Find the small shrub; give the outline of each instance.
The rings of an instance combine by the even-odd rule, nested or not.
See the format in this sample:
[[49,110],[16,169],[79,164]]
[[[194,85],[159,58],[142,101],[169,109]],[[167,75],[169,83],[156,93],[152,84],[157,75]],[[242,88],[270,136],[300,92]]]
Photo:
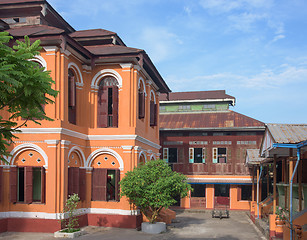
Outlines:
[[61,224],[67,229],[62,230],[62,232],[72,233],[80,230],[78,222],[78,216],[75,216],[75,212],[79,201],[80,201],[78,194],[74,194],[70,196],[69,197],[67,200],[63,210],[63,215],[68,214],[68,218],[66,220],[64,216],[61,220]]
[[139,208],[149,221],[151,223],[155,222],[162,208],[168,208],[176,202],[175,198],[179,195],[182,198],[186,197],[191,189],[191,185],[187,183],[187,179],[184,175],[171,170],[167,163],[162,160],[153,160],[134,168],[134,170],[126,173],[124,178],[120,181],[121,191],[121,196],[126,196],[130,202]]

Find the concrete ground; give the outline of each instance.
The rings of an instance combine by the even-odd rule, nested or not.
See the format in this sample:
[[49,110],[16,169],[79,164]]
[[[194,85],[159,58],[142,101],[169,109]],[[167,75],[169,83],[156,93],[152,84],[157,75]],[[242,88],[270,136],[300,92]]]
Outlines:
[[[83,228],[85,234],[77,238],[79,240],[126,240],[160,240],[191,239],[195,240],[206,239],[231,240],[245,240],[249,239],[258,240],[262,240],[266,239],[258,229],[253,224],[245,212],[230,212],[230,218],[224,218],[220,220],[219,218],[211,218],[211,211],[203,212],[185,212],[177,212],[177,216],[175,221],[167,227],[167,232],[155,235],[148,234],[132,229],[104,228],[106,227],[92,227],[90,226]],[[25,239],[38,240],[49,240],[54,239],[53,234],[45,233],[15,233],[8,232],[0,234],[0,239],[13,240],[21,240]]]

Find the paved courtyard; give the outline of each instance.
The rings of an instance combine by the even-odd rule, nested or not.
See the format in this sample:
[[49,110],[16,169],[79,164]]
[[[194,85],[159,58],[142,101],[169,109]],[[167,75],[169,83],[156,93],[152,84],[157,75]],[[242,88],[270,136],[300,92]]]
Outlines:
[[[167,232],[162,234],[154,235],[147,234],[133,229],[123,229],[99,227],[88,227],[84,228],[86,234],[76,239],[80,240],[126,240],[155,240],[192,239],[196,240],[201,239],[237,240],[247,240],[245,239],[261,240],[266,238],[255,227],[244,212],[230,212],[230,218],[228,219],[211,218],[211,214],[208,210],[207,212],[177,212],[176,220],[169,226]],[[42,239],[46,240],[53,239],[53,234],[31,233],[0,233],[0,239],[17,240],[25,239],[38,240]]]

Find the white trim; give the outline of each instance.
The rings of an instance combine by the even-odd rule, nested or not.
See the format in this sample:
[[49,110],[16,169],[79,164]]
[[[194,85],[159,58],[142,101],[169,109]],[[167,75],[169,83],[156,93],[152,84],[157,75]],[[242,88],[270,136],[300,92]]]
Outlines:
[[83,70],[87,71],[91,71],[92,69],[92,67],[84,64],[83,63],[82,68]]
[[[74,137],[85,140],[136,140],[156,149],[161,149],[160,145],[138,135],[88,135],[74,131],[68,129],[62,128],[21,128],[20,131],[14,134],[63,134],[69,136]],[[44,141],[48,144],[55,144],[59,143],[54,141],[60,141],[58,140],[46,140]]]
[[83,87],[84,84],[82,74],[78,66],[74,62],[70,62],[68,65],[68,69],[70,69],[70,68],[74,70],[75,72],[76,70],[78,74],[76,74],[77,76],[78,83],[77,81],[76,84],[78,87]]
[[[14,211],[11,211],[7,212],[0,212],[0,219],[7,218],[16,218],[47,219],[52,219],[56,220],[58,219],[62,219],[65,214],[61,213],[56,213],[36,212],[32,212]],[[76,210],[76,214],[74,215],[91,214],[109,214],[116,215],[114,214],[121,215],[135,215],[140,214],[140,210],[132,210],[114,209],[94,208],[81,208]]]
[[140,159],[143,154],[144,158],[145,162],[147,162],[147,156],[143,150],[139,153],[138,162],[140,162]]
[[58,47],[54,46],[43,46],[43,49],[47,52],[56,52],[58,49]]
[[35,55],[34,58],[28,60],[33,61],[35,61],[41,64],[45,69],[46,72],[47,68],[47,63],[43,57],[39,55]]
[[146,89],[146,87],[144,79],[141,77],[140,77],[138,81],[138,88],[140,88],[140,83],[142,82],[143,83],[143,87],[144,89],[143,90],[145,94],[145,98],[147,96]]
[[124,215],[135,215],[140,214],[140,211],[138,210],[128,210],[116,209],[112,209],[96,208],[89,208],[89,213],[92,214],[110,214],[115,215],[113,214]]
[[233,107],[235,104],[235,100],[230,98],[225,98],[223,99],[203,99],[187,100],[173,100],[163,101],[165,100],[160,101],[160,104],[164,104],[177,103],[194,103],[211,102],[232,102]]
[[122,87],[122,83],[123,81],[121,75],[116,71],[112,69],[106,69],[99,71],[93,78],[91,82],[91,88],[97,89],[99,88],[98,84],[100,79],[106,76],[110,76],[115,77],[118,82],[119,85],[117,86],[120,88]]
[[68,160],[72,152],[76,152],[80,158],[80,159],[83,163],[84,168],[86,165],[86,161],[85,156],[81,148],[77,146],[73,146],[70,150],[68,154]]
[[161,147],[160,145],[153,142],[140,136],[136,135],[134,136],[136,136],[136,140],[141,142],[154,148],[159,150]]
[[64,145],[65,145],[69,146],[71,143],[71,141],[65,140],[61,140],[61,144]]
[[[51,145],[56,145],[61,141],[59,140],[45,140],[46,143],[50,145],[53,144]],[[31,132],[31,134],[32,134],[32,133]]]
[[155,154],[151,154],[150,159],[150,161],[155,160],[156,160],[156,158]]
[[120,155],[115,151],[111,149],[105,148],[100,148],[91,153],[88,157],[86,163],[86,167],[91,167],[91,165],[94,159],[97,157],[102,154],[108,154],[116,158],[120,166],[119,168],[121,172],[122,171],[124,170],[124,163]]
[[16,157],[20,153],[27,150],[32,150],[38,152],[43,158],[45,163],[44,167],[48,168],[48,157],[44,151],[43,149],[36,145],[31,143],[27,143],[16,146],[10,153],[10,155],[14,157],[8,157],[8,160],[11,166],[14,162]]
[[131,69],[133,65],[132,63],[122,63],[120,64],[121,68],[130,68]]
[[155,105],[156,103],[156,97],[155,93],[153,89],[151,89],[150,92],[150,99],[151,101],[151,96],[153,93],[154,100]]
[[[61,54],[62,52],[67,59],[68,59],[70,58],[66,57],[71,55],[71,52],[70,51],[61,49]],[[66,55],[67,56],[65,56],[65,55]]]

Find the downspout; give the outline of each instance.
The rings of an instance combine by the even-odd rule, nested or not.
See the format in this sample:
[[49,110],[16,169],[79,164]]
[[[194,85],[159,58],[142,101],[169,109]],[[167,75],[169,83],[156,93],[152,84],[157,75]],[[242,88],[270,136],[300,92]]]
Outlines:
[[293,240],[293,199],[292,201],[293,193],[293,180],[297,170],[297,168],[299,164],[300,160],[300,148],[297,148],[297,161],[291,178],[290,185],[290,240]]
[[257,180],[257,215],[258,213],[257,219],[259,219],[259,185],[262,173],[263,167],[261,164],[260,168],[260,172],[259,176]]

